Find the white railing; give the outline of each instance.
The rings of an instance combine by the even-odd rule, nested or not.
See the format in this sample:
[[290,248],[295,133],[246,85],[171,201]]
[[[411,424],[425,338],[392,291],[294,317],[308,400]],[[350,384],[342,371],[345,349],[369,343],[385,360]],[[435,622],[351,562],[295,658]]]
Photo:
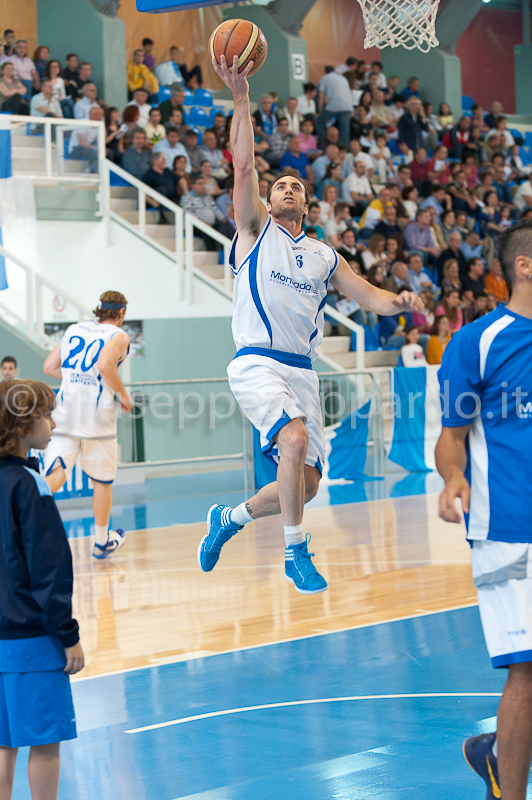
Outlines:
[[[335,309],[326,304],[324,310],[325,314],[331,317],[356,334],[356,371],[363,371],[365,368],[365,332],[363,326],[359,325],[343,315]],[[320,353],[320,358],[323,362],[328,364],[337,368],[335,361]]]
[[24,326],[27,337],[40,346],[48,346],[54,343],[52,338],[45,333],[45,321],[43,288],[47,288],[56,295],[59,295],[76,309],[79,320],[86,319],[92,319],[93,315],[90,309],[81,303],[50,280],[36,271],[4,247],[0,245],[0,254],[24,272],[24,299],[25,315],[15,310],[4,303],[0,303],[0,309],[7,317],[11,317]]

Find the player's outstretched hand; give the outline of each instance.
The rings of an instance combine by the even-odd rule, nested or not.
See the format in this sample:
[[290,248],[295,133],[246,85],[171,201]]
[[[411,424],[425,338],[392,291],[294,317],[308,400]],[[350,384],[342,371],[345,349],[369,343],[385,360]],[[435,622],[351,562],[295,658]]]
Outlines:
[[239,75],[238,70],[238,58],[235,54],[233,61],[232,70],[229,69],[225,56],[220,55],[221,66],[217,63],[216,59],[212,59],[212,64],[215,71],[225,84],[231,91],[234,97],[238,96],[247,95],[249,91],[249,85],[247,80],[247,76],[253,67],[253,62],[250,61]]
[[119,403],[120,401],[120,408],[126,413],[130,413],[134,404],[132,399],[126,392],[122,394],[121,393]]
[[82,647],[79,640],[77,644],[69,648],[65,648],[65,652],[67,659],[67,663],[64,668],[64,672],[70,675],[80,672],[84,667],[84,655]]
[[421,312],[424,308],[424,304],[421,298],[413,292],[409,292],[405,291],[400,294],[392,301],[394,306],[400,311],[410,312],[415,311]]
[[453,477],[446,485],[439,498],[439,516],[444,520],[448,522],[459,523],[462,517],[458,513],[455,506],[455,501],[458,497],[461,500],[464,513],[469,513],[470,493],[470,486],[463,473],[461,476]]

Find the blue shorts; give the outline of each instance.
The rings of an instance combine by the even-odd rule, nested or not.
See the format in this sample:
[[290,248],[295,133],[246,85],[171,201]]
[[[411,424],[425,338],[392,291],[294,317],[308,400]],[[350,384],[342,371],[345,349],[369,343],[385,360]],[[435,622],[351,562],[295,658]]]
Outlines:
[[72,739],[77,737],[74,710],[69,677],[62,669],[66,661],[64,650],[57,639],[47,636],[23,640],[0,640],[0,746],[13,748],[49,744]]

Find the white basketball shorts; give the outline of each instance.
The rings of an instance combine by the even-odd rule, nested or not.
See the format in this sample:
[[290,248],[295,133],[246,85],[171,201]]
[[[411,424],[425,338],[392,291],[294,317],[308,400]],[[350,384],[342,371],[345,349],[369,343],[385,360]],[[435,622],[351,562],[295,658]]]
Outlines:
[[79,454],[81,458],[81,467],[88,477],[100,483],[112,483],[116,477],[117,472],[118,452],[117,438],[87,439],[74,438],[54,433],[44,455],[44,469],[47,476],[60,462],[68,476],[74,467]]
[[512,664],[532,661],[532,545],[525,543],[510,543],[487,540],[483,541],[474,540],[472,544],[472,556],[473,576],[478,595],[480,615],[487,648],[494,668],[508,666]]
[[279,451],[274,440],[279,430],[292,419],[301,418],[305,424],[309,437],[306,464],[317,468],[322,472],[325,456],[325,439],[319,395],[319,378],[313,370],[289,366],[270,357],[253,354],[237,357],[229,365],[227,370],[230,387],[243,413],[259,432],[262,452],[278,464]]

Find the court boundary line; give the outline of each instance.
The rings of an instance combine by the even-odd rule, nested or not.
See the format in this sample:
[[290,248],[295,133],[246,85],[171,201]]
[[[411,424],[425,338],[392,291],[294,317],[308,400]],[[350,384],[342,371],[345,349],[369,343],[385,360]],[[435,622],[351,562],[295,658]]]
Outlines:
[[178,663],[224,655],[294,642],[362,629],[402,621],[465,609],[479,607],[477,602],[430,611],[425,611],[401,617],[396,617],[369,623],[364,623],[335,630],[312,633],[297,637],[250,645],[209,653],[205,655],[181,658],[178,654],[175,662],[169,661],[159,664],[150,664],[136,667],[132,667],[91,676],[71,677],[71,682],[76,683],[149,669],[157,668]]
[[180,718],[124,731],[127,734],[135,734],[217,717],[228,716],[252,711],[332,703],[349,702],[370,700],[405,699],[430,698],[453,698],[476,697],[502,697],[502,692],[478,693],[457,692],[459,693],[419,693],[376,695],[348,696],[289,701],[228,709]]

